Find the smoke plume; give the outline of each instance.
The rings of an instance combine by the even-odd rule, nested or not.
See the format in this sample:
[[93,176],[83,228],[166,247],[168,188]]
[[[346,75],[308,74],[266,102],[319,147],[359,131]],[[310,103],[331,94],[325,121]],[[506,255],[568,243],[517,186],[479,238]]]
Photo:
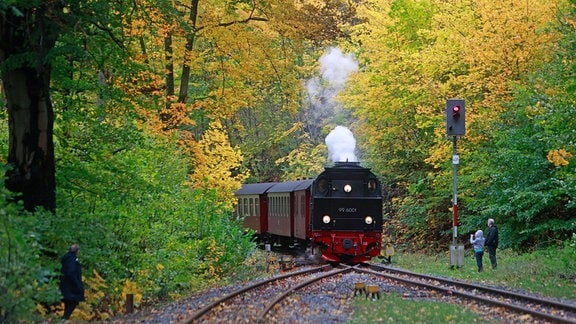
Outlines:
[[328,81],[331,86],[337,91],[340,91],[344,86],[350,74],[358,70],[358,64],[352,54],[343,54],[339,48],[329,48],[325,54],[319,59],[322,78]]
[[307,80],[306,85],[310,107],[310,119],[311,125],[321,125],[325,124],[336,115],[343,113],[335,99],[338,93],[343,89],[350,74],[358,70],[358,64],[353,54],[345,54],[338,48],[329,48],[319,60],[320,66],[320,76]]
[[346,127],[342,126],[336,126],[329,134],[325,139],[325,142],[327,146],[329,151],[330,159],[334,162],[359,162],[355,154],[356,142],[352,132]]

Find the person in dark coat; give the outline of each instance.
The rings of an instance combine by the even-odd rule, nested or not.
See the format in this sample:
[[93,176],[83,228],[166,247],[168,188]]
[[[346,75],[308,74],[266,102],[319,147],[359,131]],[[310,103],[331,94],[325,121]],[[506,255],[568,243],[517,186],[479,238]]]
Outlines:
[[69,319],[72,313],[79,303],[81,301],[85,301],[84,288],[82,280],[82,272],[78,257],[80,250],[80,246],[77,244],[73,244],[69,249],[69,251],[62,257],[61,262],[62,263],[60,283],[60,288],[65,306],[63,317],[63,319]]
[[487,224],[489,228],[487,236],[485,240],[485,244],[488,248],[489,258],[491,262],[492,269],[497,269],[496,251],[498,244],[498,230],[495,224],[494,219],[488,219]]

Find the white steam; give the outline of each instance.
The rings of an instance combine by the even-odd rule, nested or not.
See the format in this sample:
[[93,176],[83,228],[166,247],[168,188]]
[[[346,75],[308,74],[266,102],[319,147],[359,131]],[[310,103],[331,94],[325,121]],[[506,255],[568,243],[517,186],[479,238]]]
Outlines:
[[328,81],[332,87],[338,91],[343,88],[350,74],[358,70],[358,64],[355,59],[353,54],[343,54],[339,48],[329,48],[325,54],[319,59],[322,78]]
[[[322,135],[323,131],[327,125],[335,124],[336,120],[345,120],[352,119],[351,114],[341,107],[340,103],[336,99],[337,95],[344,89],[350,75],[358,71],[359,65],[352,53],[345,54],[338,48],[333,47],[326,50],[319,60],[320,70],[320,75],[306,81],[306,86],[308,94],[308,98],[309,108],[306,112],[305,117],[306,122],[305,126],[306,130],[312,138],[317,138]],[[356,153],[356,141],[353,134],[347,127],[341,126],[336,126],[325,139],[329,152],[329,156],[332,162],[359,162]]]
[[338,48],[328,48],[325,53],[319,60],[321,76],[307,80],[306,86],[311,107],[312,119],[312,124],[319,124],[329,119],[341,110],[335,99],[337,95],[344,87],[349,76],[358,70],[358,63],[353,54],[345,54]]
[[327,145],[330,157],[333,162],[359,162],[355,154],[356,141],[352,132],[347,128],[343,126],[336,126],[329,134],[325,139],[326,145]]

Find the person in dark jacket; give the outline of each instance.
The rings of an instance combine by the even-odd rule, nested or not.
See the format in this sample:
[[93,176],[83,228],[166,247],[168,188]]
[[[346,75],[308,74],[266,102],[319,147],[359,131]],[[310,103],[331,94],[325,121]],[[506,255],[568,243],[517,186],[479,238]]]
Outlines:
[[497,269],[496,251],[498,244],[498,230],[495,224],[494,219],[488,219],[487,224],[489,228],[487,236],[485,240],[485,245],[487,246],[492,269]]
[[85,301],[84,288],[82,280],[82,272],[78,257],[80,250],[80,246],[77,244],[73,244],[69,249],[69,251],[62,257],[61,262],[62,263],[60,283],[60,289],[62,294],[65,307],[63,319],[69,319],[72,313],[79,303],[81,301]]

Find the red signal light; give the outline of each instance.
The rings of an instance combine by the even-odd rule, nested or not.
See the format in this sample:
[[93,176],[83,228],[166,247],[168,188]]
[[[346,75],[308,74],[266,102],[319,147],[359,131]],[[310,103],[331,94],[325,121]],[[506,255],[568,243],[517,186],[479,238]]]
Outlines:
[[445,116],[446,118],[446,130],[448,136],[461,136],[465,134],[465,124],[466,110],[465,103],[463,99],[448,99],[446,102]]
[[455,119],[460,117],[460,108],[461,110],[460,106],[456,105],[457,106],[453,106],[452,110],[453,118],[455,118]]

